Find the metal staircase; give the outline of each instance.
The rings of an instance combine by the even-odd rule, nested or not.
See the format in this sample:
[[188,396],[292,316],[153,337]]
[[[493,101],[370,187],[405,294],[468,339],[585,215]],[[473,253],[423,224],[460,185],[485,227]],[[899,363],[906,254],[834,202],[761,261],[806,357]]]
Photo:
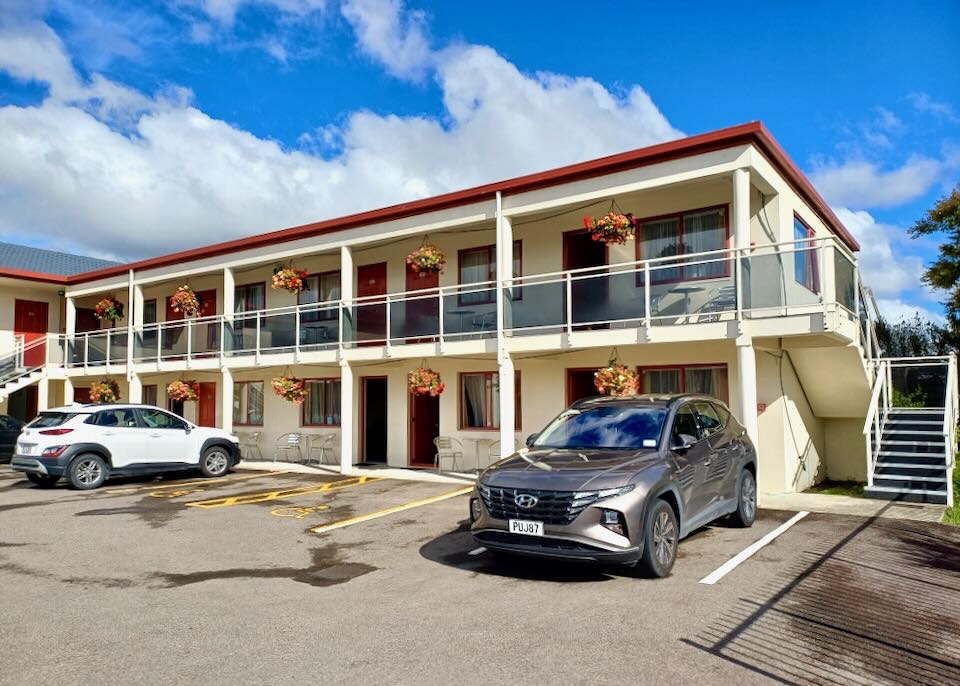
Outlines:
[[0,401],[6,400],[11,394],[35,383],[43,377],[44,373],[43,369],[46,359],[47,341],[46,337],[25,344],[22,337],[18,335],[13,351],[0,356]]
[[[864,495],[873,498],[953,505],[952,472],[956,447],[956,428],[958,417],[956,356],[883,360],[879,361],[870,408],[864,428],[868,460],[868,479]],[[932,395],[943,402],[942,406],[904,407],[896,406],[925,404]]]

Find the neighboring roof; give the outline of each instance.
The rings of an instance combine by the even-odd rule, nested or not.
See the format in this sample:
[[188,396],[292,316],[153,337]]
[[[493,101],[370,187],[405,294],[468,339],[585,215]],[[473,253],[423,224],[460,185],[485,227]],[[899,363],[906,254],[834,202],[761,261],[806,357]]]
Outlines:
[[[146,270],[286,242],[342,231],[373,223],[389,221],[464,204],[491,199],[497,193],[514,194],[604,175],[746,144],[753,144],[787,180],[826,225],[852,250],[859,250],[859,245],[830,208],[760,121],[744,124],[580,163],[401,204],[201,247],[126,264],[102,268],[65,277],[37,274],[20,276],[37,280],[57,280],[65,284],[77,284],[124,274],[129,270]],[[14,274],[7,274],[0,266],[0,276]]]
[[0,270],[7,271],[29,272],[57,276],[72,276],[77,274],[119,266],[119,262],[10,243],[0,242]]

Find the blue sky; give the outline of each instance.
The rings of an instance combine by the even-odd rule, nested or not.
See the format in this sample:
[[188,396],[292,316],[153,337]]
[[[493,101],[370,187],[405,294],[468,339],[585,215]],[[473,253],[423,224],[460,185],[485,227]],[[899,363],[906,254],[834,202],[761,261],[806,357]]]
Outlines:
[[0,142],[8,153],[0,164],[0,238],[124,258],[139,257],[396,202],[748,121],[762,119],[864,244],[862,267],[888,314],[898,316],[916,309],[938,317],[937,295],[919,287],[919,275],[934,246],[906,238],[904,229],[960,179],[960,43],[953,34],[960,23],[960,2],[804,3],[802,12],[776,2],[735,13],[724,3],[608,3],[536,2],[433,3],[393,0],[174,0],[163,2],[88,0],[0,0]]

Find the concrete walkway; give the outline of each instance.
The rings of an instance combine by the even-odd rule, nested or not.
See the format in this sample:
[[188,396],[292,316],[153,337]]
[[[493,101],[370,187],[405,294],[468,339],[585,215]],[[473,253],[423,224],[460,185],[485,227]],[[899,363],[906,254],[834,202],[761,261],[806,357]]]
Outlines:
[[792,493],[790,494],[760,494],[758,507],[766,509],[812,512],[923,521],[941,523],[946,508],[942,505],[900,502],[813,493]]
[[[428,469],[413,469],[367,466],[360,466],[354,465],[351,470],[350,475],[362,475],[401,480],[441,483],[464,484],[470,484],[476,481],[476,474],[469,473],[439,472]],[[275,471],[282,470],[299,473],[326,474],[340,474],[339,469],[331,465],[308,465],[279,461],[250,461],[244,460],[240,465],[240,469],[247,469],[265,471]]]

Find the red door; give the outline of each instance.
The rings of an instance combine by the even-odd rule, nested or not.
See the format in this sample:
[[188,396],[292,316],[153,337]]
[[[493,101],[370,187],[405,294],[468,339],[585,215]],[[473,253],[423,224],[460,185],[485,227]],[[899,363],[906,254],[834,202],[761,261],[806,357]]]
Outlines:
[[210,427],[216,427],[216,383],[212,382],[200,382],[198,395],[197,422],[199,426]]
[[[192,350],[194,354],[201,354],[219,349],[219,326],[215,323],[196,325],[193,329],[193,335]],[[197,317],[207,317],[216,315],[217,299],[217,293],[216,289],[195,292],[202,306]],[[184,340],[181,344],[185,348],[186,344],[185,340],[186,334],[184,327],[177,327],[171,330],[165,330],[163,334],[164,347],[172,350],[183,336]],[[184,319],[183,313],[174,311],[168,296],[166,300],[166,321],[175,321]]]
[[84,404],[91,402],[90,395],[90,387],[74,387],[73,392],[73,402]]
[[100,320],[96,317],[95,310],[90,308],[77,308],[76,313],[75,332],[80,333],[96,331],[100,329]]
[[439,435],[439,396],[410,394],[409,398],[410,410],[410,425],[409,429],[410,437],[409,462],[411,466],[425,467],[434,465],[436,450],[433,440]]
[[[214,289],[195,292],[201,304],[201,310],[198,316],[203,317],[212,316],[216,314],[217,292],[215,288]],[[166,300],[166,317],[165,321],[173,321],[183,319],[183,312],[176,312],[172,306],[169,297]]]
[[[24,344],[28,345],[40,339],[44,339],[48,329],[48,303],[16,299],[15,302],[14,335],[23,336]],[[29,367],[35,367],[42,366],[46,359],[46,344],[39,344],[24,353],[24,366]]]
[[594,382],[595,369],[567,369],[567,397],[566,401],[568,406],[581,399],[599,395]]
[[[361,304],[356,308],[355,325],[356,329],[354,339],[360,341],[371,341],[375,342],[384,341],[386,334],[386,304],[380,304],[383,300],[378,298]],[[357,268],[357,298],[386,295],[387,291],[387,263],[384,262],[366,265],[362,265]]]
[[[393,337],[404,338],[422,341],[424,337],[436,336],[439,331],[439,303],[435,293],[428,298],[409,300],[405,303],[405,315],[402,326],[397,326],[397,331],[390,331]],[[439,285],[439,272],[434,271],[422,272],[416,271],[408,267],[406,271],[406,280],[405,287],[407,291],[431,290],[435,292]]]

